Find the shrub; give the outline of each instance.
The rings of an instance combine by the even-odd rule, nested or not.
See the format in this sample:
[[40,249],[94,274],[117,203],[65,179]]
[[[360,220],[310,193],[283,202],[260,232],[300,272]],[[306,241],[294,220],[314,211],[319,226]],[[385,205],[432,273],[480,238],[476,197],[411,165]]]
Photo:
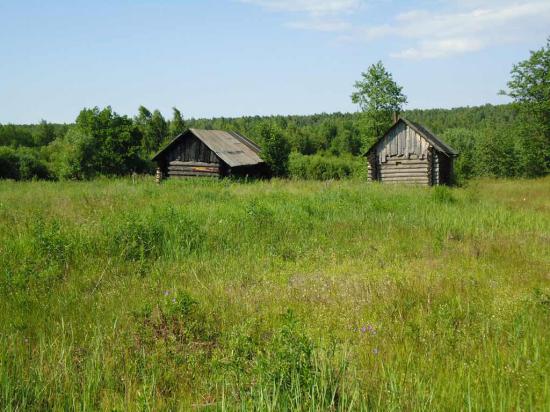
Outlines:
[[46,165],[40,157],[38,153],[34,150],[27,148],[20,148],[18,152],[19,162],[19,177],[21,180],[42,179],[49,179],[51,176],[49,171]]
[[262,157],[269,166],[274,176],[286,176],[288,172],[289,157],[291,149],[290,144],[280,129],[272,123],[265,123],[260,126],[259,134],[263,142]]
[[19,179],[19,161],[16,150],[10,147],[4,146],[0,148],[0,178],[15,179]]
[[294,153],[290,156],[290,164],[289,168],[291,177],[301,179],[321,180],[340,179],[355,177],[363,177],[365,174],[366,162],[361,157],[339,157],[318,155],[306,156]]
[[9,147],[0,147],[0,179],[3,178],[19,180],[30,180],[34,178],[43,179],[48,179],[50,174],[46,165],[40,157],[39,153],[34,149],[22,147],[16,149]]

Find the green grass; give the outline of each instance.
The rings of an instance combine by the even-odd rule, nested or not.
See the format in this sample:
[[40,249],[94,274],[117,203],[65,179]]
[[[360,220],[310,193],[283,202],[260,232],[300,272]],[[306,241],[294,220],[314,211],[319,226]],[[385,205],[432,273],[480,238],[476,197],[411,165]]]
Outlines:
[[329,182],[281,181],[242,183],[226,181],[168,181],[159,186],[150,181],[102,180],[86,183],[0,182],[0,409],[5,410],[321,410],[550,410],[550,178],[527,181],[477,181],[462,189],[383,186],[356,181]]

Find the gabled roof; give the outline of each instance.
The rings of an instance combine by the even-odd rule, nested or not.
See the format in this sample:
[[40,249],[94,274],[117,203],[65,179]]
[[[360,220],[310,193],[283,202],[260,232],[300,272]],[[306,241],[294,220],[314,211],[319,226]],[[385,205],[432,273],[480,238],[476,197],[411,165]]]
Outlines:
[[381,141],[385,138],[388,133],[401,122],[404,123],[423,137],[438,151],[450,157],[456,157],[459,153],[426,128],[419,124],[408,120],[404,118],[400,117],[396,123],[389,128],[387,132],[378,139],[369,149],[365,155],[369,154],[377,145]]
[[259,157],[260,147],[245,137],[235,132],[231,132],[215,130],[190,129],[175,138],[166,146],[154,156],[152,160],[158,160],[165,152],[169,150],[187,135],[192,134],[200,140],[224,162],[232,167],[256,165],[265,162]]

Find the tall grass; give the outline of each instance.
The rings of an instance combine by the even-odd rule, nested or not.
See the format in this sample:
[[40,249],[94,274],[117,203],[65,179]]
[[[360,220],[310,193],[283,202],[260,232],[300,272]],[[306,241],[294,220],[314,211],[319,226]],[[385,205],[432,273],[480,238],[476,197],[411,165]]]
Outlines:
[[338,182],[282,181],[243,183],[208,180],[168,181],[158,186],[146,179],[135,183],[121,179],[82,183],[0,182],[0,410],[297,410],[545,410],[550,404],[550,252],[550,180],[514,181],[478,181],[462,189],[384,186],[351,180]]

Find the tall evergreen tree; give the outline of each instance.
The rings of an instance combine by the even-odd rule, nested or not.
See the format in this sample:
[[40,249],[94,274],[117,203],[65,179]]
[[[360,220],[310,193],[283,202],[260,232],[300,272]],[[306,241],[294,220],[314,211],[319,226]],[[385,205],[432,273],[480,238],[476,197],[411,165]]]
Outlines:
[[168,129],[168,124],[162,115],[159,110],[155,110],[152,115],[150,125],[152,136],[151,143],[152,145],[146,149],[152,152],[158,151],[160,147],[167,137],[169,132]]
[[33,136],[35,146],[43,146],[48,144],[53,141],[56,137],[55,129],[53,125],[44,120],[42,120],[38,126],[36,132]]
[[186,130],[186,127],[185,122],[181,113],[176,107],[173,107],[173,116],[171,122],[170,120],[169,133],[171,138],[172,138],[182,133]]
[[136,123],[143,134],[142,147],[145,154],[150,155],[159,149],[162,143],[168,135],[168,124],[158,109],[153,112],[149,111],[146,107],[140,106],[138,109],[138,115],[135,119]]

